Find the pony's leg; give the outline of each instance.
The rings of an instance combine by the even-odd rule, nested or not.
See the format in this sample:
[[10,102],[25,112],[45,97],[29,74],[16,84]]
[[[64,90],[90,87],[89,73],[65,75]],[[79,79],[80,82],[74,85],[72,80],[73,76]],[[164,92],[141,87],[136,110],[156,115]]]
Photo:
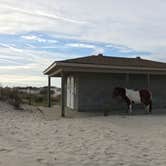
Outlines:
[[132,113],[132,104],[130,102],[129,107],[129,113]]
[[131,113],[132,111],[132,102],[127,98],[129,97],[125,97],[126,102],[128,107],[128,113]]
[[147,113],[151,113],[152,111],[152,102],[151,102],[147,104],[145,104],[145,110]]
[[148,113],[150,112],[150,105],[149,104],[145,106],[147,114]]
[[150,100],[149,107],[149,112],[152,113],[152,100]]
[[145,114],[146,113],[150,112],[149,111],[149,107],[148,104],[144,103]]

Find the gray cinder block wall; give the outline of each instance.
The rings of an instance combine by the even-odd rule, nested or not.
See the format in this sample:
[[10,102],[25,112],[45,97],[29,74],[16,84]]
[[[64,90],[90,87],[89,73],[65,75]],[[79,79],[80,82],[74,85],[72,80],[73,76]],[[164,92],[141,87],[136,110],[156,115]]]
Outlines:
[[102,111],[107,110],[109,111],[113,109],[120,109],[125,108],[126,105],[123,105],[126,103],[122,103],[120,104],[112,98],[112,94],[114,87],[118,86],[125,87],[126,85],[126,76],[123,74],[88,74],[84,73],[84,74],[79,75],[79,86],[78,84],[79,92],[79,96],[78,94],[79,100],[79,111],[88,111],[86,110],[93,111]]
[[[81,111],[101,111],[106,109],[109,111],[113,111],[126,110],[127,108],[126,103],[121,102],[123,101],[118,101],[112,98],[112,94],[114,87],[118,86],[125,87],[133,89],[149,88],[152,92],[153,96],[153,108],[165,108],[166,106],[166,76],[155,75],[151,75],[150,78],[150,83],[148,88],[148,82],[147,75],[143,74],[129,74],[128,77],[128,81],[126,78],[126,74],[89,74],[83,73],[79,75],[78,76],[79,82],[78,87],[79,91],[78,98],[78,110]],[[142,108],[143,110],[144,106],[142,105],[134,105],[134,109],[138,109]]]
[[[97,74],[91,73],[80,73],[78,74],[73,74],[75,79],[76,85],[75,105],[75,109],[79,111],[106,111],[104,110],[113,111],[126,111],[127,107],[126,103],[112,98],[112,94],[114,87],[119,86],[126,88],[125,87],[132,89],[134,89],[149,88],[152,92],[153,96],[153,108],[166,108],[166,76],[162,75],[150,75],[150,83],[148,88],[148,83],[147,75],[145,74],[128,74],[128,78],[127,79],[126,74],[111,74],[95,73]],[[139,104],[140,105],[132,105],[134,106],[134,110],[140,109],[144,110],[144,106]],[[66,92],[65,90],[65,100],[66,98]],[[66,86],[66,81],[65,83],[65,88]]]
[[153,107],[156,108],[166,108],[166,76],[162,75],[153,75],[149,77],[151,78],[150,82],[150,88],[152,92],[153,103]]

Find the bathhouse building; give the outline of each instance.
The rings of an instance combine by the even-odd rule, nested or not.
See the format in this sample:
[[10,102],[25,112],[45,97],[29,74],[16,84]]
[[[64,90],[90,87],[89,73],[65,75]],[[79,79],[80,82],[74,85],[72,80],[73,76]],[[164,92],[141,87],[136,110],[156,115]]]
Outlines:
[[[158,62],[141,58],[141,57],[132,58],[116,57],[105,56],[101,54],[78,58],[59,61],[56,61],[47,68],[44,72],[45,75],[48,75],[48,87],[50,87],[51,79],[53,77],[61,77],[62,103],[61,101],[62,116],[65,116],[65,111],[69,110],[82,111],[113,111],[125,108],[124,104],[114,100],[112,97],[112,92],[114,88],[118,86],[133,89],[148,88],[152,91],[153,95],[153,108],[162,108],[166,107],[166,63]],[[50,105],[50,94],[49,92],[49,107]]]

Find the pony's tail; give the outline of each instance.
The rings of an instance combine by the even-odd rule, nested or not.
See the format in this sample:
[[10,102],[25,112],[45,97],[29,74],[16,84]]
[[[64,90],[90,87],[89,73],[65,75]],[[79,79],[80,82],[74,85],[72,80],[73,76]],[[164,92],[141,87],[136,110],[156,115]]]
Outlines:
[[149,112],[152,112],[152,100],[150,100],[149,107]]

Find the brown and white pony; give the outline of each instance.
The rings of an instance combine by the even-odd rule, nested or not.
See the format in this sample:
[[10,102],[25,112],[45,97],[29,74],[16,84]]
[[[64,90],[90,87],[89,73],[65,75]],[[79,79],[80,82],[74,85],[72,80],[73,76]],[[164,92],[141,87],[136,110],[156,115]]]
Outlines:
[[116,87],[115,89],[114,87],[113,93],[113,97],[115,98],[119,97],[123,100],[126,101],[126,102],[128,106],[128,110],[130,114],[132,111],[132,104],[134,103],[136,104],[143,103],[145,106],[146,111],[150,113],[152,112],[152,93],[147,89],[141,89],[137,91],[135,90],[134,90],[120,87]]

